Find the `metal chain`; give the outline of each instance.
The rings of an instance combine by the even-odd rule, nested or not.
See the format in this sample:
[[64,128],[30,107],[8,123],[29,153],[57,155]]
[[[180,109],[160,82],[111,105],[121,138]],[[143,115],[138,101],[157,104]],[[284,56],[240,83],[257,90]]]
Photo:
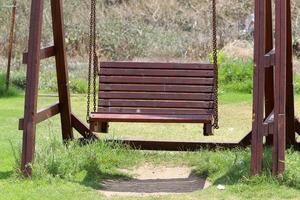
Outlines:
[[93,15],[93,62],[94,60],[93,67],[94,67],[93,74],[93,112],[96,112],[97,108],[97,82],[98,64],[98,59],[97,52],[96,39],[97,35],[96,30],[96,0],[94,0]]
[[[95,87],[96,81],[95,74],[95,65],[97,65],[96,60],[97,62],[96,47],[96,34],[95,36],[96,31],[95,27],[96,23],[96,18],[95,20],[96,14],[96,0],[91,0],[91,4],[90,21],[90,27],[89,32],[90,30],[89,37],[89,54],[88,73],[88,78],[87,105],[87,111],[86,116],[87,122],[89,122],[89,118],[91,107],[90,108],[91,100],[91,91],[92,77],[92,73],[94,74],[93,77],[93,92],[95,95]],[[94,112],[96,108],[95,103],[95,96],[94,99]]]
[[214,89],[214,125],[213,123],[214,128],[218,129],[219,127],[219,120],[218,111],[219,107],[218,102],[218,61],[217,42],[217,14],[216,9],[217,11],[216,4],[216,0],[212,0],[212,21],[213,31],[212,35],[213,45],[213,61],[215,74]]

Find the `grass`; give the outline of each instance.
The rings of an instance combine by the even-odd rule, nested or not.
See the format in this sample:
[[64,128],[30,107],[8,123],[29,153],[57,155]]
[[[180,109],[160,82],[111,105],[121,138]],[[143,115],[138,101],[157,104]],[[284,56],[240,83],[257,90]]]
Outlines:
[[[17,130],[18,118],[22,116],[23,104],[23,96],[4,98],[0,99],[0,117],[1,125],[0,144],[1,148],[0,161],[0,199],[10,199],[14,200],[25,199],[81,199],[86,200],[107,199],[96,190],[102,188],[101,179],[130,178],[117,170],[121,168],[129,168],[146,163],[150,163],[166,165],[187,165],[193,167],[196,173],[207,177],[213,183],[212,187],[204,191],[181,195],[172,195],[160,197],[115,197],[111,199],[143,199],[147,200],[154,199],[174,200],[191,199],[298,199],[300,192],[300,154],[291,150],[287,150],[287,170],[282,179],[275,179],[270,176],[270,150],[266,149],[265,155],[267,159],[264,165],[264,172],[262,176],[252,178],[248,176],[249,172],[250,149],[245,149],[209,151],[204,150],[197,152],[177,153],[138,151],[133,151],[116,145],[114,148],[100,141],[86,146],[79,146],[76,142],[72,143],[66,148],[61,142],[59,120],[58,116],[38,126],[37,135],[37,148],[36,161],[34,165],[34,176],[30,179],[23,179],[18,172],[21,135]],[[221,127],[214,137],[208,139],[219,141],[237,140],[250,130],[251,120],[251,94],[227,93],[220,96],[221,108]],[[131,136],[136,136],[144,138],[161,138],[193,140],[208,140],[201,136],[201,127],[196,125],[167,125],[127,124],[118,123],[112,124],[111,131],[112,137]],[[84,118],[84,105],[85,98],[80,96],[72,98],[73,108],[80,117]],[[40,97],[39,108],[57,101],[55,97]],[[220,191],[215,188],[219,184],[226,184],[226,190]],[[300,107],[300,96],[296,96],[296,107]]]
[[3,97],[10,97],[18,95],[21,92],[14,86],[10,86],[8,90],[6,88],[6,78],[5,74],[0,72],[0,98]]

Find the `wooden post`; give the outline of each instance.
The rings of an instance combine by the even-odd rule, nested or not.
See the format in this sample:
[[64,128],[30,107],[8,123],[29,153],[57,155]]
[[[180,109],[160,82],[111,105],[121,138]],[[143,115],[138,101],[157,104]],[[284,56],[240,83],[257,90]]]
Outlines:
[[264,63],[265,47],[265,17],[264,12],[266,8],[266,0],[255,0],[255,35],[254,50],[255,48],[254,55],[254,70],[253,101],[253,113],[252,136],[252,140],[251,155],[252,153],[251,162],[251,175],[257,175],[261,171],[263,154],[263,144],[262,125],[264,118],[264,85],[265,73],[264,66],[263,61]]
[[[59,113],[61,116],[61,122],[62,136],[63,140],[69,140],[74,138],[73,133],[73,126],[85,139],[93,139],[97,138],[89,129],[86,125],[81,122],[76,116],[71,113],[71,105],[69,89],[68,73],[68,69],[65,50],[63,15],[63,11],[62,0],[51,0],[51,6],[53,25],[54,46],[41,49],[41,40],[43,16],[43,0],[32,0],[31,6],[30,27],[28,47],[28,53],[24,53],[24,62],[27,63],[27,76],[25,100],[24,119],[20,119],[20,127],[23,131],[23,144],[21,169],[25,176],[30,176],[32,172],[31,165],[34,159],[36,124],[41,122]],[[59,103],[38,112],[37,111],[38,90],[39,78],[40,60],[51,57],[54,56],[56,61],[57,80],[58,84]]]
[[287,24],[288,26],[287,19],[289,6],[287,6],[290,2],[287,0],[280,0],[276,5],[276,14],[275,18],[276,24],[276,37],[275,41],[276,55],[275,80],[275,88],[274,119],[274,132],[273,155],[273,174],[276,175],[284,173],[285,163],[286,135],[286,104],[287,75],[287,67],[288,63],[287,58],[288,49],[287,38],[288,31]]
[[292,29],[291,20],[292,22],[291,15],[291,5],[290,0],[287,0],[287,11],[286,15],[287,15],[286,28],[287,33],[286,37],[287,47],[286,52],[287,50],[286,58],[287,62],[286,71],[286,133],[287,145],[291,145],[295,146],[297,145],[295,129],[295,119],[294,96],[293,75],[293,62],[292,53],[293,55],[292,46]]
[[56,67],[57,76],[58,88],[60,107],[62,130],[62,134],[63,140],[73,139],[72,125],[71,116],[71,106],[69,90],[68,69],[65,48],[64,34],[63,13],[63,8],[61,0],[51,0],[51,9],[52,13],[53,31],[55,51]]
[[[273,112],[274,106],[274,70],[273,66],[268,66],[265,70],[265,119]],[[265,54],[269,53],[273,48],[273,39],[272,10],[272,0],[266,0],[265,19],[265,24],[266,28],[265,35]],[[266,144],[268,145],[272,145],[273,141],[273,135],[268,135],[266,138]]]
[[[292,52],[291,4],[290,0],[277,0],[275,7],[275,49],[273,49],[272,16],[272,9],[271,0],[255,1],[255,57],[253,107],[253,124],[252,147],[252,154],[251,171],[252,175],[256,175],[261,172],[262,164],[262,158],[263,154],[262,150],[263,142],[262,138],[266,135],[266,144],[273,146],[272,169],[274,175],[279,175],[283,173],[285,169],[285,155],[286,145],[292,145],[297,146],[295,134],[295,130],[300,131],[300,125],[298,120],[295,120],[294,111],[293,73]],[[265,99],[264,106],[261,104]],[[265,114],[264,119],[261,116]]]
[[15,31],[16,15],[16,8],[17,4],[16,0],[13,0],[12,14],[11,17],[11,24],[9,36],[8,47],[8,61],[7,65],[6,82],[6,90],[8,90],[9,89],[10,81],[11,62],[12,58],[13,48],[14,39],[15,35]]
[[35,143],[36,124],[35,120],[37,111],[37,101],[38,89],[39,75],[40,59],[41,39],[43,12],[43,0],[32,0],[31,6],[30,27],[29,35],[28,52],[28,57],[26,85],[25,104],[24,114],[23,133],[23,143],[22,160],[21,169],[25,176],[30,176],[32,171],[31,166],[30,166],[34,159]]

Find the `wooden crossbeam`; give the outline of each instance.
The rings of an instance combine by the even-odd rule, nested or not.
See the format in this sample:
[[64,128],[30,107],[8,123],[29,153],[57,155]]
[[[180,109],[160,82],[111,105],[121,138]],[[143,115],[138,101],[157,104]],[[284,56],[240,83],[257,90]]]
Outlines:
[[271,67],[275,65],[275,49],[272,49],[271,51],[266,54],[265,55],[264,57],[265,67]]
[[91,133],[90,129],[77,117],[73,114],[71,114],[72,123],[72,127],[75,128],[76,131],[78,131],[78,133],[86,139],[95,138],[97,137],[95,135]]
[[[42,122],[58,114],[59,114],[60,110],[59,107],[59,103],[55,103],[57,104],[52,105],[37,112],[34,118],[35,123],[37,124]],[[24,130],[24,120],[23,118],[19,120],[19,130]]]
[[106,140],[107,142],[125,145],[129,146],[135,149],[144,150],[152,150],[177,151],[197,151],[203,149],[214,150],[222,148],[231,149],[243,147],[246,147],[250,145],[250,142],[251,132],[247,135],[237,143],[231,142],[233,143],[227,142],[215,142],[193,141],[170,141],[164,140],[166,141],[160,140],[144,140],[128,139],[120,140],[112,139]]
[[[55,56],[55,47],[53,46],[49,46],[51,47],[47,47],[40,50],[40,60],[48,58]],[[28,53],[24,53],[23,56],[23,64],[27,64],[28,62]]]
[[263,135],[266,136],[273,135],[274,133],[274,112],[275,111],[271,112],[269,116],[265,119],[263,123],[264,129]]

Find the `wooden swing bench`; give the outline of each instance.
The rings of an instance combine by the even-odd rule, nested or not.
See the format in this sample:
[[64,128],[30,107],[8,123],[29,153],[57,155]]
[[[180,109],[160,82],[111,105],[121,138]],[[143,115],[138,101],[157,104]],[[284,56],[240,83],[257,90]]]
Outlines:
[[98,132],[108,132],[108,122],[138,122],[161,123],[204,123],[203,131],[204,135],[213,135],[214,109],[214,85],[215,71],[214,64],[192,63],[193,64],[171,63],[153,63],[131,62],[102,62],[100,65],[100,70],[99,74],[100,78],[99,99],[97,112],[91,113],[90,118],[91,130]]

